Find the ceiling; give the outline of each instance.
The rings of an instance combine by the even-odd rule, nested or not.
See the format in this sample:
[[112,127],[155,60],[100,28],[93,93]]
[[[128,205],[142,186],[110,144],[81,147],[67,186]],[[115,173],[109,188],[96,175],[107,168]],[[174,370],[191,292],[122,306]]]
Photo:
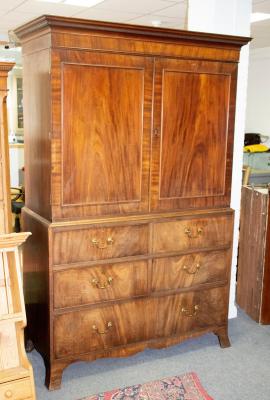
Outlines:
[[61,16],[82,18],[100,20],[106,20],[116,22],[123,22],[135,24],[151,25],[152,21],[158,20],[162,22],[161,26],[182,29],[185,27],[185,22],[188,0],[137,0],[133,1],[127,0],[105,0],[101,3],[95,6],[90,8],[61,4],[51,3],[34,0],[0,0],[0,39],[2,35],[2,40],[6,39],[8,30],[12,30],[18,26],[41,15],[46,14],[61,15]]
[[[91,19],[130,23],[134,24],[151,25],[153,21],[160,20],[162,27],[185,29],[187,14],[188,0],[105,0],[101,3],[95,6],[90,8],[32,0],[0,0],[0,41],[8,41],[8,31],[13,29],[43,14],[48,14]],[[259,22],[251,24],[251,35],[254,39],[251,44],[252,48],[266,47],[270,47],[270,20]],[[253,4],[253,11],[270,13],[270,0],[252,0]]]
[[[251,43],[251,48],[255,48],[270,47],[270,19],[267,20],[254,23],[251,24],[251,35],[253,39]],[[270,13],[270,0],[253,0],[253,12],[255,12]]]

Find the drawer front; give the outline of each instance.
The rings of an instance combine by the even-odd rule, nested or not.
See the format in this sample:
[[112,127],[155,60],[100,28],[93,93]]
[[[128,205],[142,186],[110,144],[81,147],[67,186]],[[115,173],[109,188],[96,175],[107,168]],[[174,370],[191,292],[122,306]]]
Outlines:
[[30,379],[25,378],[27,379],[21,379],[0,385],[0,399],[3,400],[18,400],[31,399],[32,395],[31,384]]
[[133,261],[135,262],[110,264],[99,266],[84,268],[74,268],[54,273],[54,307],[58,308],[74,306],[99,302],[109,300],[122,299],[146,294],[148,286],[147,273],[147,261]]
[[162,337],[168,337],[179,334],[186,334],[209,328],[214,328],[224,325],[227,320],[228,306],[228,287],[221,287],[213,289],[155,298],[142,299],[131,302],[88,310],[83,310],[59,315],[54,318],[54,354],[57,359],[72,356],[76,356],[95,351],[103,351],[115,347]]
[[204,329],[221,326],[225,324],[227,320],[228,308],[228,287],[221,287],[213,289],[200,291],[196,291],[182,294],[158,298],[157,306],[155,310],[156,326],[156,336],[169,336],[177,334],[183,334],[195,332]]
[[122,257],[147,254],[148,250],[148,224],[136,225],[98,228],[82,229],[75,229],[67,231],[56,231],[53,235],[53,261],[54,265],[89,261]]
[[226,215],[224,216],[192,219],[176,220],[169,222],[164,222],[153,224],[153,251],[157,253],[179,251],[212,247],[223,245],[230,245],[232,240],[232,236],[233,220],[232,215]]
[[153,262],[152,286],[152,291],[171,290],[186,288],[206,283],[224,281],[227,279],[230,259],[230,251],[213,251],[211,252],[204,252],[194,253],[182,256],[156,259]]
[[146,300],[137,300],[137,301],[125,303],[104,307],[68,313],[57,316],[54,320],[54,353],[56,358],[66,357],[72,355],[77,355],[99,350],[106,350],[113,347],[143,341],[151,337],[150,327],[152,326],[149,322],[152,317],[147,311],[148,304]]

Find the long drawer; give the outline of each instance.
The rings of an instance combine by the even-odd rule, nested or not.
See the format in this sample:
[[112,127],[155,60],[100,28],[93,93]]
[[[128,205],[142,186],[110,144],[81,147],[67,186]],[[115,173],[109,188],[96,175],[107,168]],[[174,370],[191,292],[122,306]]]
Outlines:
[[153,252],[155,253],[172,252],[220,246],[230,246],[232,239],[233,220],[232,215],[222,215],[222,216],[202,218],[175,220],[168,222],[159,222],[153,224]]
[[178,334],[184,334],[188,332],[221,326],[225,324],[227,319],[227,287],[214,288],[216,289],[185,293],[178,295],[166,296],[136,300],[125,303],[102,307],[77,311],[59,315],[54,318],[54,352],[56,359],[96,351],[101,351],[111,348],[161,337],[168,337]]
[[147,300],[139,300],[115,305],[68,313],[57,316],[54,320],[54,353],[56,358],[65,357],[71,355],[77,355],[97,350],[102,350],[122,345],[143,341],[149,339],[151,335],[149,322],[152,316],[147,314]]
[[61,271],[54,272],[54,308],[60,308],[88,304],[104,301],[122,299],[147,294],[148,286],[147,261],[133,261],[135,262],[110,264],[85,268],[73,268]]
[[100,227],[54,231],[53,236],[53,264],[55,265],[72,263],[89,261],[122,257],[147,254],[148,251],[149,229],[147,224],[139,224],[139,225]]
[[188,288],[197,285],[214,282],[225,281],[228,279],[228,272],[230,257],[230,251],[212,251],[210,252],[202,252],[189,254],[182,256],[160,258],[153,260],[153,268],[151,290],[155,291]]

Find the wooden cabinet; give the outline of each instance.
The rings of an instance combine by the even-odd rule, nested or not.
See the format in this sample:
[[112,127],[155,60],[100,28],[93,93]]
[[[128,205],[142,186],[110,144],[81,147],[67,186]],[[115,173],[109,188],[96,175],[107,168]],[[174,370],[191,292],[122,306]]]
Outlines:
[[228,346],[227,320],[233,221],[233,211],[229,209],[237,67],[240,47],[248,42],[248,38],[208,34],[45,16],[31,22],[15,30],[22,43],[24,70],[25,149],[26,175],[26,207],[23,211],[23,227],[33,233],[25,248],[25,291],[28,302],[29,335],[44,358],[47,368],[46,383],[51,390],[60,387],[63,369],[72,362],[107,357],[126,356],[149,347],[162,347],[208,332],[216,333],[223,347]]
[[269,212],[270,208],[268,188],[262,188],[242,187],[239,249],[237,285],[236,299],[238,304],[251,318],[260,323],[265,324],[270,324],[270,250],[269,246],[270,240],[270,233]]

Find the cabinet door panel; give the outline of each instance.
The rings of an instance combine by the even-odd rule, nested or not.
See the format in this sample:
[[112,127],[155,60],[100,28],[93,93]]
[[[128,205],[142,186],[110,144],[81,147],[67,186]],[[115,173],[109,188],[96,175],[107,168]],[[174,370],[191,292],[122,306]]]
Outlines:
[[[53,203],[61,206],[60,217],[113,214],[131,212],[148,211],[149,168],[152,79],[152,61],[146,58],[123,55],[95,54],[66,51],[59,54],[58,70],[54,70],[56,75],[61,73],[60,84],[62,96],[61,123],[61,138],[60,148],[61,160],[56,159],[56,163],[60,161],[59,167],[60,179],[55,176]],[[55,92],[55,101],[60,100]],[[54,133],[58,131],[55,125]],[[55,208],[56,214],[60,212]]]
[[206,62],[175,60],[162,60],[156,62],[155,88],[154,131],[152,165],[152,209],[168,209],[223,206],[229,206],[231,171],[231,166],[234,110],[235,76],[236,66],[232,64],[225,64],[214,62]]

